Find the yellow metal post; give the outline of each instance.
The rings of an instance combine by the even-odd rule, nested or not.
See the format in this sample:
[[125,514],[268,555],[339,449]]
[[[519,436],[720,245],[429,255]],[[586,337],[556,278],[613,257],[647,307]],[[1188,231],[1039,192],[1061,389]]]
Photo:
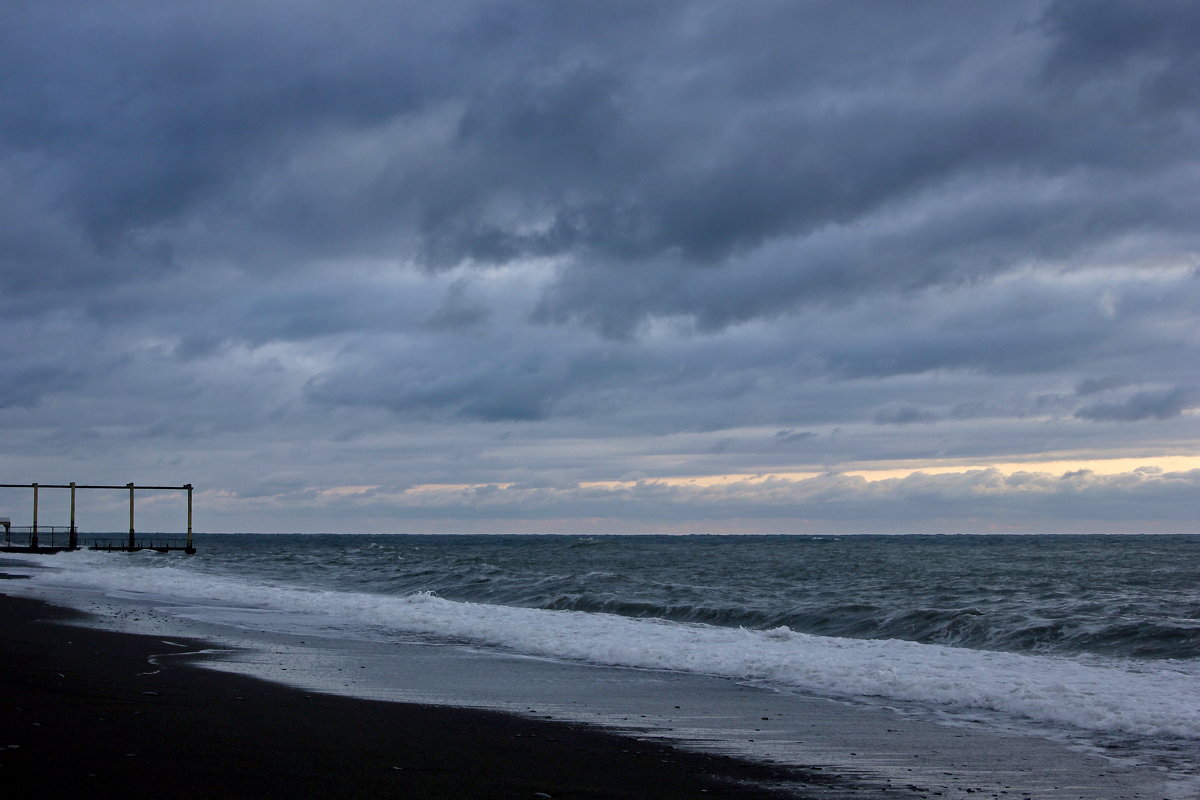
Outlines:
[[33,492],[33,515],[31,533],[30,546],[35,549],[39,546],[38,535],[38,510],[39,490],[37,482],[32,484]]
[[69,538],[68,547],[73,550],[77,548],[76,511],[76,482],[72,481],[70,484],[70,511]]
[[131,551],[135,549],[134,509],[134,483],[130,482],[127,486],[129,493],[129,531],[128,546]]

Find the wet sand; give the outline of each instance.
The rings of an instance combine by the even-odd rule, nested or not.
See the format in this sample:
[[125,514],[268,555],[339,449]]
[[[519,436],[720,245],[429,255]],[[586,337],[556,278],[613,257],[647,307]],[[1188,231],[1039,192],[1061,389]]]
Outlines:
[[245,676],[199,668],[194,663],[208,644],[194,640],[131,635],[60,623],[81,617],[77,612],[18,597],[0,595],[0,667],[3,677],[0,720],[0,782],[7,787],[29,787],[22,795],[109,797],[234,798],[555,798],[758,798],[805,797],[805,783],[824,798],[832,793],[864,797],[852,784],[815,772],[746,762],[726,756],[688,752],[579,725],[534,720],[497,712],[363,700],[299,690]]

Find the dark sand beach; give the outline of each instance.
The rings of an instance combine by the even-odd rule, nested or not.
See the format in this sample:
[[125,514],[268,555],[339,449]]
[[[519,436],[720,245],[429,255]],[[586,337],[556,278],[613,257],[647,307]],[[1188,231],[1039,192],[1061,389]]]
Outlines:
[[0,723],[0,786],[25,788],[21,796],[220,798],[555,798],[772,798],[804,796],[803,783],[828,791],[837,778],[674,749],[581,726],[535,720],[494,712],[371,701],[311,693],[242,676],[197,667],[187,652],[205,649],[204,642],[123,634],[61,623],[80,618],[77,612],[22,598],[0,595],[0,660],[4,685]]

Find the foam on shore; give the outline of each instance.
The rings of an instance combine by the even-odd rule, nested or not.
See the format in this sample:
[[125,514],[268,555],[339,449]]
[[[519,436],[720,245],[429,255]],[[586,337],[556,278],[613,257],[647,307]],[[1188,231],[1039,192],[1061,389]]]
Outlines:
[[77,553],[60,559],[57,570],[41,572],[34,582],[128,594],[132,584],[140,600],[189,605],[186,616],[255,630],[262,628],[384,640],[411,634],[494,647],[513,652],[606,665],[662,669],[759,681],[830,696],[883,698],[955,709],[982,709],[1047,724],[1108,733],[1200,739],[1200,682],[1196,664],[1167,661],[1137,665],[1086,663],[1071,658],[975,650],[895,640],[866,640],[808,635],[783,628],[765,631],[573,611],[554,611],[454,601],[423,593],[401,596],[307,589],[197,573],[170,566],[143,569],[115,563],[99,554]]

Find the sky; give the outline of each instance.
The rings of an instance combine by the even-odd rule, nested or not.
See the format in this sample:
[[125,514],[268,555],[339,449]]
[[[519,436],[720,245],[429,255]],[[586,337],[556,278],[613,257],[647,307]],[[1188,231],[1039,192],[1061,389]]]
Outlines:
[[[0,4],[0,477],[7,483],[194,484],[197,531],[683,533],[1200,532],[1200,4],[1181,0],[904,2],[669,0],[584,2],[212,0],[201,2],[9,0]],[[182,529],[180,497],[148,494],[138,513],[151,528]],[[82,500],[81,526],[121,531],[121,495]],[[2,490],[0,511],[27,525],[29,490]],[[64,524],[65,497],[46,494],[41,524]]]

